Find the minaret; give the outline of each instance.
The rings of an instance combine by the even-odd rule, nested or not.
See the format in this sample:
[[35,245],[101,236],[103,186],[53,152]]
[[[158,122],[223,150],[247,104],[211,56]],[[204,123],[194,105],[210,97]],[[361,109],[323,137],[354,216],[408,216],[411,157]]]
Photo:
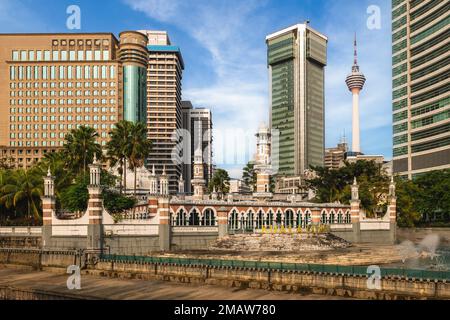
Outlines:
[[360,137],[359,114],[359,92],[363,89],[366,79],[364,75],[360,72],[357,60],[357,48],[356,35],[355,33],[354,46],[354,62],[351,74],[348,75],[346,79],[346,83],[349,89],[352,93],[353,98],[352,121],[352,151],[357,153],[361,153],[360,144]]
[[270,166],[271,162],[270,160],[271,136],[269,128],[263,123],[260,126],[256,135],[257,139],[257,151],[255,159],[255,164],[254,169],[256,170],[257,174],[256,192],[254,192],[254,197],[269,198],[273,195],[270,192]]
[[201,146],[201,143],[199,143],[197,149],[195,150],[194,157],[193,169],[194,171],[194,177],[191,181],[193,188],[194,192],[193,197],[196,200],[202,200],[204,195],[204,191],[206,182],[204,179],[204,171],[203,158]]

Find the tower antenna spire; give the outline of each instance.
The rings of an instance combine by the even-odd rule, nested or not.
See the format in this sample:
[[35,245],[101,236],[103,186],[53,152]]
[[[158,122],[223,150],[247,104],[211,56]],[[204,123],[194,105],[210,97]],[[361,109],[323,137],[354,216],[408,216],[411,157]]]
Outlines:
[[357,42],[356,33],[355,31],[354,38],[354,64],[355,66],[358,64],[357,61],[358,63],[357,58]]

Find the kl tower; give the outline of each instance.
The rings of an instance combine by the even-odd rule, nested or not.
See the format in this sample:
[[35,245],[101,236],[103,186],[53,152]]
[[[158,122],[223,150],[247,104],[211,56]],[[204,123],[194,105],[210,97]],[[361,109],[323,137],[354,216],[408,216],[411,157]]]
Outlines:
[[355,33],[354,46],[354,63],[352,67],[352,72],[347,76],[346,81],[348,88],[352,93],[353,100],[352,117],[352,152],[356,154],[361,154],[360,143],[360,137],[359,114],[359,92],[363,89],[366,79],[364,75],[360,72],[357,60],[357,48],[356,35]]

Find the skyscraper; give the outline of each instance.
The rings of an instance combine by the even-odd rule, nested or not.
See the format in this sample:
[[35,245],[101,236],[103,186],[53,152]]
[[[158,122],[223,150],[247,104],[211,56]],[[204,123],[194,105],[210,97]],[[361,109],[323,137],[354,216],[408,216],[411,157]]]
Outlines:
[[284,176],[299,176],[312,165],[323,165],[324,157],[324,70],[327,60],[327,37],[314,30],[307,23],[298,24],[269,35],[265,38],[268,48],[268,60],[271,110],[270,115],[270,126],[272,130],[278,130],[279,134],[273,131],[272,140],[272,166],[278,169],[278,174]]
[[181,175],[182,168],[179,144],[179,131],[182,127],[181,88],[182,73],[184,69],[184,63],[179,47],[172,45],[166,31],[138,30],[148,37],[148,45],[149,57],[147,73],[147,115],[148,137],[153,142],[152,150],[147,162],[149,166],[155,165],[156,173],[160,174],[165,166],[167,174],[169,178],[169,189],[170,193],[176,193],[178,190],[178,181]]
[[195,151],[200,143],[203,154],[204,172],[204,177],[207,186],[212,176],[213,167],[212,158],[212,143],[213,139],[212,134],[212,114],[210,109],[204,108],[194,108],[190,101],[182,101],[183,127],[189,134],[190,138],[187,157],[190,161],[183,166],[183,175],[186,185],[184,190],[188,193],[192,192],[190,180],[193,175],[193,163]]
[[66,134],[81,125],[92,126],[99,134],[98,142],[104,146],[109,137],[108,133],[117,122],[129,116],[129,120],[139,120],[145,111],[145,76],[146,42],[146,37],[133,31],[120,33],[120,42],[112,33],[42,34],[0,34],[0,77],[0,146],[2,158],[11,159],[12,166],[28,168],[41,159],[46,153],[56,151],[63,146]]
[[365,76],[360,72],[357,60],[357,47],[356,36],[355,34],[354,45],[354,63],[352,67],[352,72],[347,76],[346,81],[348,88],[352,94],[353,103],[352,104],[352,152],[357,154],[361,152],[360,143],[360,135],[359,102],[359,94],[361,90],[362,90],[366,80]]
[[431,170],[450,168],[450,86],[449,82],[450,70],[450,44],[448,40],[450,36],[450,31],[448,27],[450,22],[450,2],[437,0],[424,1],[392,0],[392,45],[393,107],[393,172],[403,177],[411,178]]

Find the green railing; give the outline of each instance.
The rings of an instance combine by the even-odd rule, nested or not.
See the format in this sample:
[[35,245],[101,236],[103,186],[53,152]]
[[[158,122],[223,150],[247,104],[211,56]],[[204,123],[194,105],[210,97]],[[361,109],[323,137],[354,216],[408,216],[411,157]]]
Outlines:
[[[265,269],[287,271],[298,271],[320,273],[328,273],[354,275],[365,276],[369,275],[367,271],[367,266],[350,266],[334,265],[312,264],[285,263],[279,262],[268,262],[256,261],[234,260],[210,259],[197,259],[187,258],[165,257],[143,256],[111,255],[102,255],[101,260],[106,261],[110,261],[132,263],[171,264],[182,265],[191,265],[217,267],[250,268],[257,269]],[[398,276],[402,277],[432,280],[450,280],[450,271],[419,270],[399,268],[381,268],[381,276],[385,277],[390,276]]]

